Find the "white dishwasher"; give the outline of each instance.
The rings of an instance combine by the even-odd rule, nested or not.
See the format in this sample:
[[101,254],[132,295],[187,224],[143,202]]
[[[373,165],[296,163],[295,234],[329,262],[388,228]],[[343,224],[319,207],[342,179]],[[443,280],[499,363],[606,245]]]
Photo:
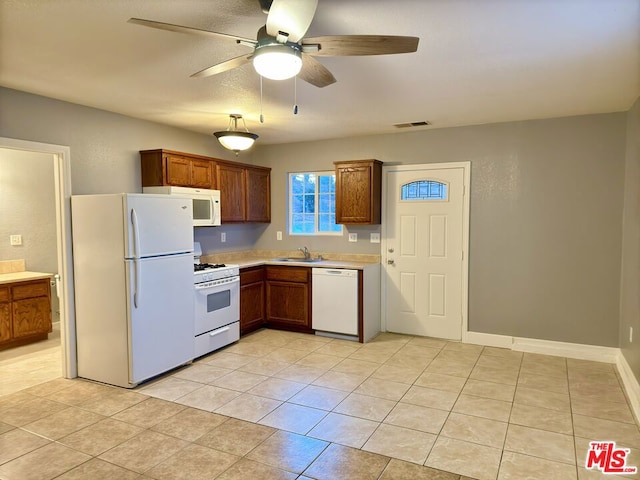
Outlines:
[[358,335],[358,270],[324,268],[312,268],[312,328],[316,330],[351,335]]

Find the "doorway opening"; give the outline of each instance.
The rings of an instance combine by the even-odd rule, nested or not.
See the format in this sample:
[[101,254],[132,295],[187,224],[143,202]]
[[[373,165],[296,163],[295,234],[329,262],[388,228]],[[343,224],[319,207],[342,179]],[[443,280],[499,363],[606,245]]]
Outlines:
[[[55,201],[55,262],[57,274],[52,290],[52,300],[55,296],[56,301],[52,302],[59,313],[60,357],[60,375],[66,378],[73,378],[77,376],[73,290],[73,265],[71,245],[70,201],[71,193],[70,154],[70,147],[0,137],[0,149],[19,154],[27,154],[31,153],[33,158],[43,162],[42,166],[49,162],[53,164],[53,194]],[[28,189],[28,184],[22,188]]]

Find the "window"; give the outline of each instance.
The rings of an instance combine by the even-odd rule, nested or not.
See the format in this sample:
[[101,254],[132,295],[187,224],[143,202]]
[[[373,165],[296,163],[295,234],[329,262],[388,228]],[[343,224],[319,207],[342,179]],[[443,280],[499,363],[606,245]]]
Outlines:
[[447,184],[430,180],[423,180],[409,183],[402,186],[401,193],[401,200],[447,200]]
[[342,225],[335,224],[335,174],[331,172],[303,172],[301,173],[289,173],[289,235],[342,235]]

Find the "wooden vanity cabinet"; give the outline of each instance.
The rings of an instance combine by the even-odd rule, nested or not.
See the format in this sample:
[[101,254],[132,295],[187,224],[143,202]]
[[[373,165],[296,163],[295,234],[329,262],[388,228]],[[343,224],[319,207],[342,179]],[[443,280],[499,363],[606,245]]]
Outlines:
[[215,161],[208,157],[160,149],[157,150],[140,151],[141,160],[142,186],[179,186],[210,189],[216,189],[215,176]]
[[240,269],[240,334],[244,335],[260,328],[265,324],[265,266]]
[[41,279],[11,283],[0,286],[0,350],[6,348],[45,339],[52,330],[50,288],[49,279]]
[[267,265],[266,270],[266,322],[268,327],[308,333],[312,333],[311,322],[311,269],[306,267],[274,266]]
[[353,224],[368,225],[381,223],[381,204],[382,162],[375,160],[359,160],[355,161],[348,161],[334,162],[336,178],[336,224]]

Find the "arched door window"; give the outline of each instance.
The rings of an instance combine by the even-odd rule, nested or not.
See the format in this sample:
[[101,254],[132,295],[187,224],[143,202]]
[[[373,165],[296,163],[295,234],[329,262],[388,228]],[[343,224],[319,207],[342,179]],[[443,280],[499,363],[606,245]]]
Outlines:
[[409,183],[403,185],[401,189],[401,200],[404,201],[427,200],[427,201],[432,200],[440,201],[448,199],[448,191],[447,184],[432,180],[420,180]]

